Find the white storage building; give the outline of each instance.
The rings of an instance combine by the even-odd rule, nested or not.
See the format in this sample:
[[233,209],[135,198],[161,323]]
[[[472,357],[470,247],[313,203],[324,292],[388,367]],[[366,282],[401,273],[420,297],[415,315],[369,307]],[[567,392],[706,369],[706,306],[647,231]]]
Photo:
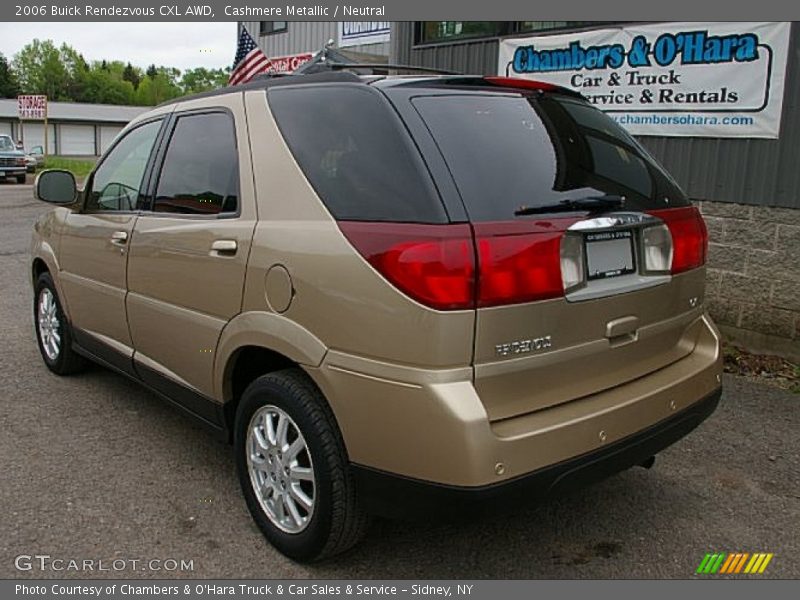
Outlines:
[[[148,109],[148,107],[58,102],[50,102],[48,106],[48,138],[49,154],[64,156],[99,156],[107,149],[115,137],[129,121]],[[27,151],[36,146],[44,146],[44,123],[40,121],[25,120],[20,122],[17,115],[17,100],[13,99],[0,99],[0,134],[10,134],[14,140],[22,140],[24,147]]]

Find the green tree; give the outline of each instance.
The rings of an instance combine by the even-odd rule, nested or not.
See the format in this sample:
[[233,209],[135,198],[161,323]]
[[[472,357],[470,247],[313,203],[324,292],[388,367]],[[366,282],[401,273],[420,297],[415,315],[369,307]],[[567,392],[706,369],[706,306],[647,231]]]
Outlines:
[[86,74],[84,91],[81,101],[91,103],[118,104],[133,104],[135,97],[135,91],[133,85],[128,81],[122,79],[121,73],[116,73],[107,63],[104,69],[102,65],[94,64]]
[[59,54],[62,62],[67,72],[67,79],[65,93],[65,99],[76,101],[82,101],[85,94],[85,90],[86,82],[90,68],[83,56],[74,49],[66,44],[62,44],[59,50]]
[[46,94],[50,100],[69,100],[69,73],[62,61],[61,53],[50,40],[42,41],[35,39],[23,48],[13,58],[13,67],[17,74],[21,92],[33,94]]
[[89,65],[80,53],[66,44],[56,47],[51,40],[34,39],[15,55],[11,65],[0,55],[0,94],[13,97],[17,92],[39,94],[46,94],[50,100],[94,103],[154,105],[177,97],[183,94],[204,91],[225,85],[228,75],[227,69],[192,68],[182,75],[180,70],[170,67],[151,65],[144,71],[128,62],[106,59],[94,61]]
[[142,77],[142,74],[140,69],[132,66],[130,62],[128,62],[123,71],[122,78],[132,84],[134,89],[137,89]]
[[135,93],[136,104],[147,106],[152,106],[171,99],[181,96],[183,92],[177,82],[180,72],[178,69],[163,67],[150,66],[147,71],[147,76],[142,79]]
[[4,55],[0,54],[0,97],[7,98],[15,98],[19,92],[19,86],[15,72],[10,66]]
[[192,69],[189,69],[182,74],[180,84],[186,94],[212,90],[226,85],[228,78],[228,72],[223,69],[210,69],[200,67]]

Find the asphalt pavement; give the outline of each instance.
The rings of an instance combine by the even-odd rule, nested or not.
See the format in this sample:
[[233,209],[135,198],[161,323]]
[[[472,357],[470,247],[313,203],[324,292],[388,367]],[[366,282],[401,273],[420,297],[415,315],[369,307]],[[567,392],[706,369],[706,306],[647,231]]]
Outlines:
[[[800,395],[728,375],[719,410],[697,430],[660,455],[652,469],[635,468],[569,496],[527,508],[452,522],[415,522],[375,521],[363,543],[348,554],[318,565],[297,565],[274,551],[253,524],[239,490],[230,449],[169,405],[125,378],[98,367],[76,376],[61,379],[45,369],[34,341],[28,251],[32,222],[49,207],[32,199],[31,186],[0,185],[0,578],[34,577],[361,578],[691,578],[706,552],[769,552],[775,555],[763,577],[800,578]],[[92,561],[94,571],[73,570],[69,561]],[[184,571],[167,560],[192,562]]]

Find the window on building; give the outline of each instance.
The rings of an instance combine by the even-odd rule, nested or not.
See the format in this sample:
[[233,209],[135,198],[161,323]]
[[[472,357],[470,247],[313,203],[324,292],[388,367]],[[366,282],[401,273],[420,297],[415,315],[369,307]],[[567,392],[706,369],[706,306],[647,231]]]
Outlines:
[[157,186],[154,211],[187,214],[212,214],[236,212],[238,195],[238,167],[236,143],[233,122],[230,116],[222,112],[190,115],[179,117],[172,133]]
[[599,24],[606,24],[606,22],[590,21],[523,21],[518,23],[517,30],[526,32],[529,31],[544,31],[577,28]]
[[267,21],[263,22],[259,22],[260,24],[259,30],[261,35],[266,35],[285,32],[287,31],[287,22],[279,21]]
[[419,23],[417,34],[417,43],[427,43],[445,41],[453,39],[477,37],[494,37],[508,32],[508,22],[429,21]]

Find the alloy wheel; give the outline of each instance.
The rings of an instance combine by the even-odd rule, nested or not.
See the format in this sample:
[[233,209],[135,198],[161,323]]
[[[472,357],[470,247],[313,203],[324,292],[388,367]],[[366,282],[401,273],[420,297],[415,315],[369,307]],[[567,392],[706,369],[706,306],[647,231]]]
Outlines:
[[248,466],[251,484],[262,509],[274,526],[287,533],[294,534],[302,532],[308,525],[314,513],[316,487],[311,456],[305,440],[295,421],[283,410],[273,405],[265,405],[255,412],[248,428],[246,448]]
[[52,361],[57,360],[61,349],[61,330],[58,315],[58,307],[54,295],[51,290],[47,288],[43,288],[40,294],[37,309],[38,331],[42,347],[48,359]]

